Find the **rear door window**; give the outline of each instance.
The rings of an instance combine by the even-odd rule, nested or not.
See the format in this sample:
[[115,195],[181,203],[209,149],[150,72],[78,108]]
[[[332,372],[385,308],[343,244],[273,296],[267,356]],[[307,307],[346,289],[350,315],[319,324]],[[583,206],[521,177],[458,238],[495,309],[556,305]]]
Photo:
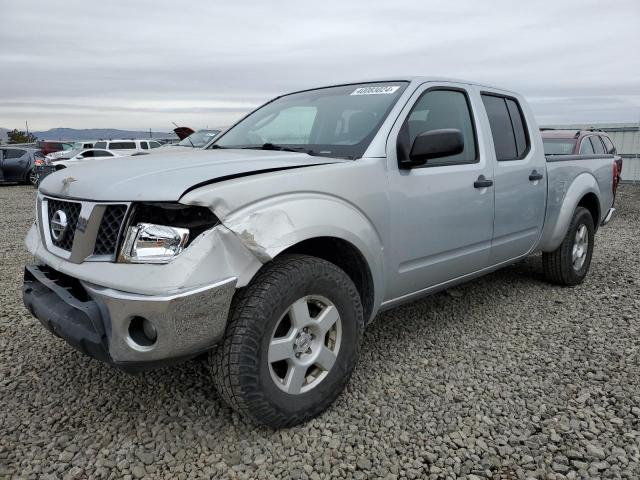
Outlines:
[[97,142],[94,146],[94,148],[99,148],[103,149],[107,148],[107,142],[105,141],[100,141],[102,142]]
[[131,149],[135,150],[136,146],[135,142],[111,142],[109,148],[112,149]]
[[519,106],[515,100],[509,98],[505,98],[512,124],[516,142],[517,154],[518,158],[522,158],[527,150],[527,135],[523,116]]
[[141,141],[140,143],[140,147],[145,150],[149,148],[148,145],[149,144],[145,141]]
[[605,150],[601,140],[599,136],[595,135],[590,137],[594,150],[595,154],[604,154]]
[[98,150],[94,151],[94,156],[97,157],[112,157],[113,155],[112,153],[102,150]]
[[502,161],[517,160],[523,158],[528,150],[529,146],[529,141],[526,126],[522,112],[516,100],[508,97],[504,97],[492,94],[482,94],[482,99],[488,116],[495,148],[497,161]]
[[581,144],[579,152],[579,154],[584,155],[590,155],[594,154],[594,150],[592,145],[588,137],[586,137],[581,140]]
[[616,154],[616,150],[610,138],[606,136],[602,136],[601,138],[603,141],[606,149],[606,153],[611,154]]
[[22,157],[26,152],[26,150],[16,149],[6,149],[5,151],[4,158],[7,159],[16,159]]

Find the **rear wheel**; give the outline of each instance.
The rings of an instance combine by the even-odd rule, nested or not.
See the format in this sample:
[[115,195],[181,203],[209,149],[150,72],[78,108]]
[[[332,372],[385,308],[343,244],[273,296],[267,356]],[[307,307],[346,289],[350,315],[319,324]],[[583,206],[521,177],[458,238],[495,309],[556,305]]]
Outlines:
[[577,285],[583,281],[589,269],[594,247],[594,221],[589,210],[583,207],[577,207],[568,230],[562,243],[555,251],[543,254],[543,267],[546,278],[551,282],[568,286]]
[[38,174],[35,168],[32,168],[28,173],[27,178],[27,182],[32,185],[37,185],[38,181]]
[[325,260],[305,255],[285,255],[264,266],[249,285],[237,293],[232,306],[224,341],[210,357],[210,363],[217,389],[230,406],[258,422],[277,428],[301,423],[319,414],[333,402],[344,388],[357,362],[364,325],[362,306],[356,287],[343,270]]

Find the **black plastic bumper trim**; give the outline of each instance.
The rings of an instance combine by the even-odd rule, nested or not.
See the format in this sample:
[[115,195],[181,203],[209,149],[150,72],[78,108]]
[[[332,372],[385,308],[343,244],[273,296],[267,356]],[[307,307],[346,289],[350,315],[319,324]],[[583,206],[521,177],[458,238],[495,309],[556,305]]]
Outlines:
[[145,362],[114,362],[109,354],[108,341],[110,330],[109,319],[103,316],[97,303],[89,297],[79,281],[45,266],[29,265],[25,267],[23,290],[23,302],[32,315],[48,330],[65,341],[75,349],[93,358],[130,373],[134,373],[163,367],[182,362],[203,352],[194,353],[188,357]]

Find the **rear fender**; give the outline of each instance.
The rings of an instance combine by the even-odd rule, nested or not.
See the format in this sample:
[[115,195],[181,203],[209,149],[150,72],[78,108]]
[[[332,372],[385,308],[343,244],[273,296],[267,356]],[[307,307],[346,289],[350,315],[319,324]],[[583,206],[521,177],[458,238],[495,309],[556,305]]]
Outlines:
[[[539,249],[545,252],[551,252],[560,246],[567,232],[574,213],[577,206],[583,197],[589,193],[594,193],[600,202],[601,197],[600,190],[596,179],[592,174],[584,172],[577,176],[567,188],[565,182],[557,182],[548,193],[548,203],[544,229],[540,244]],[[594,224],[599,225],[599,219],[594,219]],[[600,212],[602,212],[602,205],[600,205]]]

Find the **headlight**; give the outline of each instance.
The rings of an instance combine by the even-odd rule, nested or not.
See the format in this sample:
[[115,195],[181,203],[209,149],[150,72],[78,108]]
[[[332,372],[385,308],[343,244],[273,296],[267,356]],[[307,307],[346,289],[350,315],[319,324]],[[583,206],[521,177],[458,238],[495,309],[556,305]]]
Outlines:
[[189,206],[176,203],[145,203],[134,204],[126,224],[125,231],[118,257],[118,262],[131,263],[153,263],[160,264],[169,262],[189,246],[192,241],[205,231],[216,225],[218,221],[214,214],[208,208],[200,206]]
[[184,249],[189,239],[189,230],[185,228],[181,228],[147,223],[139,223],[134,226],[129,227],[125,240],[122,252],[123,261],[131,263],[167,263]]

